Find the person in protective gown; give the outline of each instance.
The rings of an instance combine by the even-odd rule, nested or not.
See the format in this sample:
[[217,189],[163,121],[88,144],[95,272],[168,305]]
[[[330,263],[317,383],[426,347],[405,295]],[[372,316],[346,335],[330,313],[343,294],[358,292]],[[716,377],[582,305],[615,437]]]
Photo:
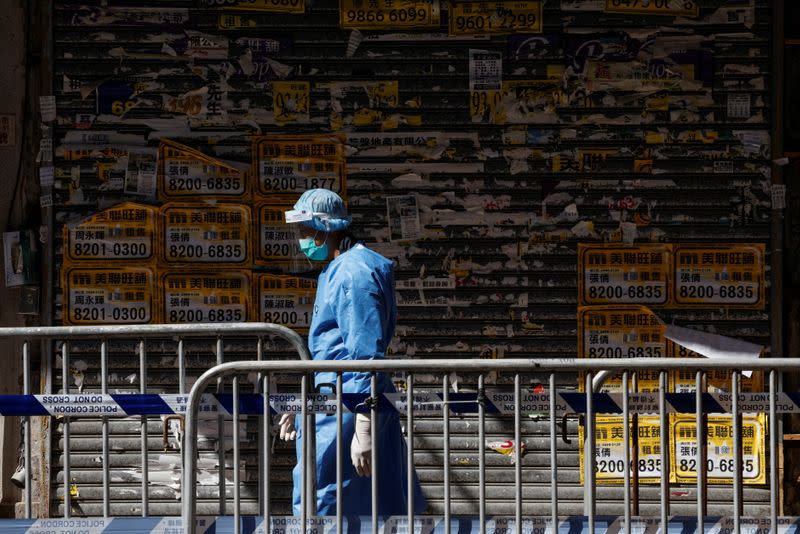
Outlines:
[[[344,233],[351,221],[343,201],[336,193],[321,188],[305,192],[286,216],[286,221],[296,227],[301,251],[312,261],[331,261],[320,273],[308,339],[310,353],[315,360],[369,360],[383,358],[395,330],[396,308],[392,262],[359,243],[351,247],[352,240]],[[370,466],[372,448],[370,412],[366,409],[364,413],[343,413],[343,514],[347,516],[370,515],[372,473],[378,473],[378,515],[406,515],[408,488],[407,448],[397,412],[378,411],[378,466]],[[317,515],[336,515],[336,415],[316,414],[316,445]],[[298,464],[293,471],[293,513],[300,516],[301,470],[301,425],[294,415],[284,414],[279,421],[280,437],[285,440],[297,439]],[[347,393],[371,393],[371,373],[342,373],[342,392]],[[427,506],[415,473],[413,483],[415,513],[422,513]],[[396,392],[389,375],[377,373],[377,394]],[[336,373],[316,373],[315,384],[336,384]]]

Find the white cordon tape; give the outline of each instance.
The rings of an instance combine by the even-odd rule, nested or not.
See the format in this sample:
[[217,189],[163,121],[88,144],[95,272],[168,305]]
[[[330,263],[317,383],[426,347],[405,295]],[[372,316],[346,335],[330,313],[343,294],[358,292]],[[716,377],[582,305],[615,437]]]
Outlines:
[[[167,394],[99,394],[87,393],[62,395],[0,395],[0,416],[26,416],[123,417],[135,415],[186,415],[189,395]],[[219,415],[233,415],[232,394],[207,394],[202,396],[199,406],[199,417],[215,417]],[[483,401],[487,413],[509,415],[515,412],[514,393],[505,390],[487,389]],[[527,415],[550,416],[550,393],[533,393],[523,392],[521,396],[520,412]],[[584,393],[562,392],[556,394],[555,410],[557,417],[568,413],[586,413],[586,397]],[[278,393],[269,396],[271,414],[290,413],[300,414],[302,410],[302,396],[298,393]],[[768,413],[770,405],[769,393],[750,392],[738,394],[739,413]],[[440,392],[427,392],[414,394],[413,409],[415,414],[441,414],[444,406]],[[696,413],[695,393],[666,393],[665,413]],[[622,414],[623,393],[598,393],[593,395],[595,414]],[[659,413],[658,393],[629,393],[630,413],[649,414]],[[732,413],[733,395],[729,393],[704,393],[703,398],[703,413]],[[337,400],[335,395],[317,393],[308,396],[307,411],[311,413],[335,415]],[[479,401],[476,393],[451,394],[449,411],[456,414],[477,413]],[[378,410],[407,414],[407,397],[405,393],[387,393],[379,395]],[[800,393],[783,393],[776,393],[776,413],[800,414]],[[240,398],[240,415],[259,415],[263,413],[263,395],[241,393]],[[365,412],[369,410],[366,403],[367,394],[344,393],[342,397],[343,413]]]
[[[120,517],[116,518],[85,518],[29,520],[0,520],[0,529],[4,532],[26,534],[97,534],[127,532],[159,534],[183,534],[183,525],[181,517]],[[559,525],[555,532],[548,517],[525,517],[522,521],[522,532],[526,534],[553,534],[566,531],[583,534],[588,531],[588,519],[583,516],[559,517]],[[202,533],[226,534],[234,531],[233,517],[197,517],[195,533]],[[293,534],[303,532],[301,518],[290,516],[272,516],[270,533]],[[625,531],[624,517],[596,517],[595,534],[618,534]],[[706,517],[704,524],[704,534],[728,534],[733,531],[734,521],[732,517]],[[336,532],[336,517],[316,517],[306,520],[308,534],[332,534]],[[410,532],[406,516],[393,516],[379,519],[379,532],[384,534]],[[631,517],[632,531],[641,534],[655,534],[661,530],[660,517]],[[487,517],[486,534],[503,534],[515,530],[516,522],[513,517]],[[770,531],[770,518],[742,517],[740,523],[742,534],[756,534]],[[461,534],[471,534],[480,532],[478,517],[456,516],[451,518],[451,528]],[[437,516],[420,516],[414,520],[414,532],[444,531],[444,518]],[[668,531],[694,534],[698,533],[696,517],[669,517]],[[242,516],[240,523],[241,534],[265,534],[268,526],[262,517]],[[352,521],[345,518],[343,522],[344,530],[350,533],[371,533],[371,518],[362,516]],[[778,534],[800,534],[800,517],[778,517]]]

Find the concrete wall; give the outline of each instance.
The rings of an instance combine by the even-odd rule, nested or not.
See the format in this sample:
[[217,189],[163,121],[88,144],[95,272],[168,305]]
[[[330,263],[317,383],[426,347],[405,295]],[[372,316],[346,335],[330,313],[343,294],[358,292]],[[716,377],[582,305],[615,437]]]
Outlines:
[[[23,129],[25,85],[25,19],[24,0],[6,0],[0,13],[0,90],[0,114],[14,115],[15,136],[14,147],[0,147],[0,226],[3,231],[20,229],[22,213],[18,206],[10,220],[19,161],[23,150],[31,150],[22,140]],[[13,502],[18,500],[21,492],[8,481],[16,468],[21,425],[18,418],[0,417],[0,515],[6,517],[13,516]],[[20,393],[21,373],[20,352],[12,341],[0,341],[0,361],[3,371],[0,375],[0,394]],[[17,303],[19,290],[5,287],[5,277],[0,275],[0,327],[24,325],[24,316],[17,315]],[[31,176],[30,172],[24,172],[22,176]]]

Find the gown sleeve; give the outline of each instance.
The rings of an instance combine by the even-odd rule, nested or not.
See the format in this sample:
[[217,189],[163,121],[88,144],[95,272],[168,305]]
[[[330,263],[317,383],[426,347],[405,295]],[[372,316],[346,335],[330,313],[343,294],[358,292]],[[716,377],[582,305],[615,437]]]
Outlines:
[[356,360],[382,358],[385,354],[386,347],[390,340],[383,339],[386,331],[384,323],[388,319],[386,311],[386,299],[370,276],[344,274],[337,283],[335,290],[336,299],[333,303],[337,320],[344,346],[350,359]]

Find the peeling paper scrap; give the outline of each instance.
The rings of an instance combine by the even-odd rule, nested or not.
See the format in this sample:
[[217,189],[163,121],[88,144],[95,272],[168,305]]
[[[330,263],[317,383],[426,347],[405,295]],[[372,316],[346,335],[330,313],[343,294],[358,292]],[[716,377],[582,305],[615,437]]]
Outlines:
[[[756,358],[760,356],[765,347],[734,338],[700,331],[668,324],[665,333],[666,338],[683,347],[707,358],[715,359],[724,358]],[[749,378],[753,371],[742,371],[743,375]]]
[[[487,447],[508,457],[513,463],[515,460],[516,447],[513,439],[508,440],[498,441],[487,441],[486,446]],[[523,440],[520,444],[520,457],[524,456],[526,449],[526,444]]]

